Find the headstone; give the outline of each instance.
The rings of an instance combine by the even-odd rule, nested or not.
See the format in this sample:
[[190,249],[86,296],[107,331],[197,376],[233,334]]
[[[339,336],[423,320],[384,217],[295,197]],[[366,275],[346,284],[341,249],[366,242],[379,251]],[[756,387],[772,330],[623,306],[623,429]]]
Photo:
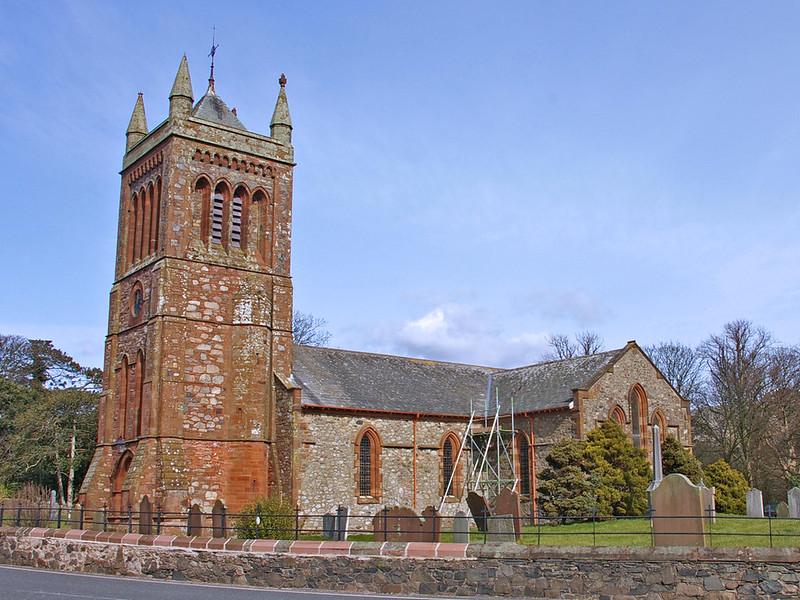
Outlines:
[[333,540],[336,536],[336,515],[329,513],[322,516],[322,535],[324,538]]
[[403,507],[384,508],[373,517],[373,532],[375,541],[426,542],[439,542],[440,534],[440,518],[433,506],[429,506],[422,512],[422,520],[411,508]]
[[520,502],[519,495],[506,487],[494,498],[494,515],[511,517],[511,521],[513,524],[516,537],[519,538],[521,534]]
[[465,513],[461,511],[458,511],[453,520],[453,543],[469,543],[469,522]]
[[776,518],[789,518],[789,505],[785,502],[779,502],[776,508]]
[[685,546],[702,547],[706,546],[706,521],[703,502],[703,493],[700,487],[695,485],[684,475],[673,473],[664,478],[650,494],[651,504],[653,510],[652,525],[654,546]]
[[703,481],[702,479],[698,485],[701,490],[703,495],[703,505],[706,517],[707,517],[710,523],[715,524],[716,522],[715,488],[708,488]]
[[484,497],[471,490],[467,496],[467,504],[478,529],[482,532],[486,531],[485,518],[492,514]]
[[203,514],[198,504],[194,504],[191,508],[189,512],[187,531],[187,535],[192,536],[198,536],[202,535],[202,520]]
[[516,541],[516,534],[514,528],[514,521],[506,515],[500,516],[492,516],[488,517],[488,528],[486,534],[486,542],[512,542]]
[[788,491],[788,496],[789,518],[800,518],[800,488],[794,487]]
[[139,533],[149,535],[152,531],[152,507],[148,497],[145,495],[140,502],[139,511]]
[[340,506],[337,509],[335,527],[336,525],[335,539],[338,541],[344,541],[347,539],[349,522],[349,511],[348,507]]
[[57,518],[57,511],[58,507],[56,491],[51,489],[50,498],[50,520],[54,522]]
[[212,508],[212,529],[213,537],[218,538],[223,538],[227,537],[228,533],[226,509],[224,504],[218,498]]
[[747,493],[746,497],[747,517],[764,517],[762,492],[758,489],[752,488]]

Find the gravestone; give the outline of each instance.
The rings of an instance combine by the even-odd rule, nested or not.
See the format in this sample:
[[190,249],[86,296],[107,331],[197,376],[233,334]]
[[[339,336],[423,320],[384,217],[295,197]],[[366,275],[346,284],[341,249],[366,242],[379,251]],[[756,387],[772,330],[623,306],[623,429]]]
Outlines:
[[519,538],[521,533],[520,504],[519,494],[515,493],[511,489],[506,487],[494,498],[494,509],[493,514],[496,516],[502,516],[513,517],[508,520],[512,522],[516,537]]
[[752,488],[747,493],[746,499],[747,513],[747,517],[764,517],[763,502],[762,493],[759,489]]
[[800,518],[800,488],[794,487],[788,491],[788,496],[789,518]]
[[198,504],[194,504],[190,509],[189,514],[187,528],[187,535],[192,536],[198,536],[202,535],[202,520],[203,514]]
[[329,513],[322,516],[322,535],[324,538],[333,540],[336,536],[336,515]]
[[789,518],[789,505],[785,502],[779,502],[776,508],[776,518]]
[[152,506],[147,495],[145,495],[140,502],[139,511],[139,533],[142,534],[148,535],[152,533],[153,518],[153,513]]
[[715,489],[716,488],[708,488],[702,479],[698,485],[701,490],[703,495],[703,502],[704,514],[712,524],[716,523]]
[[492,514],[484,497],[471,490],[467,496],[467,504],[478,529],[482,532],[486,531],[485,518]]
[[461,511],[458,511],[453,520],[453,543],[469,543],[469,522],[465,513]]
[[348,507],[341,506],[337,507],[335,524],[336,528],[335,537],[336,541],[344,541],[347,539],[349,522],[349,511]]
[[486,534],[486,542],[515,542],[517,538],[514,527],[514,521],[506,515],[501,516],[491,516],[487,518],[488,522],[488,528]]
[[217,499],[212,508],[212,529],[213,537],[218,538],[222,538],[227,537],[227,516],[226,514],[227,510],[224,504],[221,500]]
[[664,478],[650,494],[652,508],[654,512],[652,519],[653,542],[655,546],[687,546],[702,547],[706,546],[706,522],[703,503],[703,493],[700,487],[695,485],[684,475],[673,473]]
[[433,506],[429,506],[423,511],[421,519],[411,508],[403,507],[384,508],[373,517],[373,532],[375,541],[424,542],[439,542],[440,534],[440,518]]

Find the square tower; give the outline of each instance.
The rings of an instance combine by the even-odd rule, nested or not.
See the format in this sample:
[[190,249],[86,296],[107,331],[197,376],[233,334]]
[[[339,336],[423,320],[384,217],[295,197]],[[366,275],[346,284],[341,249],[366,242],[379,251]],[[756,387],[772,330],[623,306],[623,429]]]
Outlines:
[[215,91],[213,68],[206,93],[195,105],[186,56],[182,57],[171,93],[168,118],[152,130],[147,128],[143,99],[139,93],[127,132],[126,152],[123,160],[115,276],[111,291],[97,447],[80,493],[80,502],[89,508],[139,512],[140,506],[158,507],[165,512],[183,512],[196,505],[207,514],[218,501],[234,512],[254,498],[278,493],[290,500],[294,495],[292,476],[293,436],[281,411],[280,381],[289,381],[292,365],[292,287],[290,275],[292,183],[294,160],[291,125],[283,75],[268,136],[249,131]]

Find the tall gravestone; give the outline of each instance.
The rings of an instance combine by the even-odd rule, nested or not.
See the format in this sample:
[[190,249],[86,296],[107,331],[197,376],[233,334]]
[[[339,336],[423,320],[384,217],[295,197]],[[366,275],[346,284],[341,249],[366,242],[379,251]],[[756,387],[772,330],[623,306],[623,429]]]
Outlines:
[[749,517],[756,517],[763,518],[764,516],[763,501],[762,492],[755,488],[751,488],[747,493],[746,499],[747,515]]
[[789,508],[787,502],[779,502],[776,507],[776,518],[789,518]]
[[652,428],[653,452],[653,480],[651,484],[651,489],[655,489],[659,485],[663,478],[663,471],[661,443],[660,429],[658,425],[653,425]]
[[465,513],[461,511],[458,511],[453,520],[453,543],[469,543],[469,521]]
[[653,512],[652,525],[654,546],[692,546],[703,547],[707,545],[706,534],[706,520],[704,512],[702,488],[693,484],[685,475],[675,473],[663,478],[650,495]]
[[794,487],[788,491],[789,518],[800,518],[800,488]]
[[499,517],[503,516],[512,522],[516,538],[519,538],[521,534],[520,503],[519,494],[506,487],[494,498],[494,515]]

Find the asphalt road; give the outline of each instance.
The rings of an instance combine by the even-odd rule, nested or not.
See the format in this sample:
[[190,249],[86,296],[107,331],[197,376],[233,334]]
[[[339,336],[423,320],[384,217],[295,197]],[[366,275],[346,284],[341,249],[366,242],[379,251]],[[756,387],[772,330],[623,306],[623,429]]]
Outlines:
[[45,570],[0,566],[0,600],[174,600],[335,600],[369,598],[413,598],[396,596],[384,596],[301,591],[184,583],[145,579],[66,573]]

